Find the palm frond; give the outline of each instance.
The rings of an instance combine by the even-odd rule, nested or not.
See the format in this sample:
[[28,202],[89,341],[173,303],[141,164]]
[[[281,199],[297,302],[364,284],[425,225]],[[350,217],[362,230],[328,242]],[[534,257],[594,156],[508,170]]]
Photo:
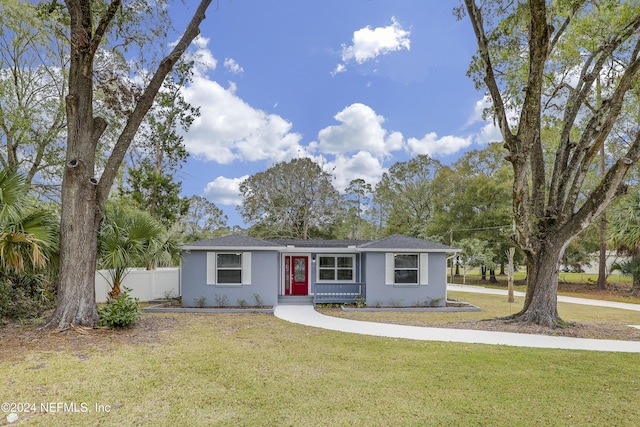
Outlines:
[[98,265],[104,269],[108,269],[112,282],[112,286],[120,283],[131,267],[141,267],[152,268],[163,265],[172,265],[175,260],[179,258],[179,238],[175,235],[169,235],[165,229],[163,224],[146,212],[121,203],[109,202],[105,209],[105,217],[100,232]]

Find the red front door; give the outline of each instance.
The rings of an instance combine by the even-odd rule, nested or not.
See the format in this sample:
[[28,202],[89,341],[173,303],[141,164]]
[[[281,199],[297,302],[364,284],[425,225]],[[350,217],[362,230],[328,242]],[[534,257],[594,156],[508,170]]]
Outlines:
[[298,295],[308,295],[308,258],[305,256],[285,256],[285,294]]

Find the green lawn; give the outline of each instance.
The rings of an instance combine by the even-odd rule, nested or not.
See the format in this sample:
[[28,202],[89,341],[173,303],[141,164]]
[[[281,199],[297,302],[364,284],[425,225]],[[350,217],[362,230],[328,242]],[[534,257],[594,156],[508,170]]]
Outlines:
[[[515,296],[515,303],[508,303],[506,295],[497,295],[452,291],[447,291],[448,299],[455,299],[468,302],[483,309],[479,312],[344,312],[340,310],[320,310],[333,316],[366,321],[415,325],[420,326],[442,326],[449,322],[468,321],[473,321],[504,316],[519,312],[524,304],[524,297]],[[558,311],[561,317],[568,321],[583,323],[598,323],[618,325],[640,325],[640,312],[603,307],[598,307],[558,302]]]
[[[403,340],[345,334],[287,323],[269,315],[253,314],[213,315],[179,314],[146,314],[140,329],[126,332],[141,343],[124,343],[103,337],[97,344],[87,335],[72,333],[58,346],[32,342],[22,348],[0,350],[0,402],[85,402],[90,413],[54,413],[29,415],[24,425],[48,426],[121,425],[156,426],[165,425],[220,426],[439,426],[497,426],[636,425],[640,416],[640,365],[637,354],[627,354],[553,350]],[[145,322],[161,323],[157,340],[147,341]],[[95,404],[109,406],[110,412],[95,413]]]
[[[578,273],[566,272],[559,272],[559,282],[572,283],[596,283],[598,278],[597,274]],[[633,281],[631,276],[625,276],[615,273],[609,275],[607,279],[607,283],[618,284],[629,284]],[[476,268],[472,269],[467,269],[466,282],[479,280],[481,276],[480,270]],[[521,281],[526,278],[526,271],[517,271],[514,275],[514,280]],[[462,269],[459,276],[454,277],[454,283],[460,284],[463,283]],[[504,275],[500,275],[498,278],[501,282],[506,282],[508,276]],[[447,270],[448,274],[448,278],[450,281],[450,268]]]
[[[596,290],[597,274],[575,273],[560,273],[559,275],[559,280],[560,286],[557,294],[562,295],[583,298],[601,299],[629,303],[640,303],[640,300],[627,292],[631,288],[632,278],[615,274],[610,275],[607,280],[609,291],[599,292]],[[507,276],[496,276],[499,283],[493,284],[481,279],[480,271],[476,269],[469,270],[465,281],[462,276],[454,277],[453,281],[449,275],[447,279],[453,283],[460,284],[464,282],[468,285],[477,285],[490,288],[496,288],[506,290],[507,282]],[[524,285],[525,276],[525,272],[516,272],[514,290],[522,292],[526,292],[526,285]],[[584,285],[576,288],[574,284]],[[562,286],[568,284],[570,286]]]

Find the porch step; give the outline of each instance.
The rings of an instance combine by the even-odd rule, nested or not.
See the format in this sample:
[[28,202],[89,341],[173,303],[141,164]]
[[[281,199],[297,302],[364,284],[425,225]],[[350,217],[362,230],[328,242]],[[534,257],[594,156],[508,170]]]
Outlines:
[[278,295],[278,305],[313,305],[313,296],[301,295]]

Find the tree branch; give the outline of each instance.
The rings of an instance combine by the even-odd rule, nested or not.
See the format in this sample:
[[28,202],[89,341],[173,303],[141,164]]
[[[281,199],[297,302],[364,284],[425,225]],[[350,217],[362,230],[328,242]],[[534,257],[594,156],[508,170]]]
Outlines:
[[598,125],[598,121],[602,119],[595,113],[589,123],[595,127],[589,131],[589,125],[585,130],[579,143],[573,145],[570,141],[570,135],[573,129],[581,108],[586,104],[587,98],[596,79],[600,74],[605,63],[619,46],[636,32],[640,25],[640,17],[635,17],[625,28],[624,32],[618,36],[606,42],[595,50],[583,64],[580,74],[578,87],[570,94],[563,119],[564,124],[560,138],[560,145],[556,153],[556,160],[550,186],[548,207],[555,212],[568,211],[574,208],[566,205],[569,189],[569,185],[575,181],[575,174],[578,170],[578,166],[583,160],[589,145],[593,139],[593,135],[589,135]]
[[604,211],[611,201],[625,190],[623,183],[624,176],[630,168],[640,160],[640,132],[637,132],[634,141],[624,157],[618,160],[610,169],[598,186],[591,194],[587,200],[562,228],[560,232],[563,238],[569,238],[576,234],[574,230],[583,230],[596,218]]
[[485,31],[481,12],[474,0],[465,0],[465,4],[478,44],[478,51],[484,70],[484,80],[493,101],[494,109],[502,135],[505,141],[505,147],[509,152],[508,160],[512,163],[514,171],[513,206],[517,233],[516,238],[523,249],[531,248],[531,243],[528,237],[532,235],[528,206],[530,198],[528,184],[529,179],[527,169],[528,154],[522,149],[519,137],[513,134],[509,126],[504,102],[499,88],[489,52],[489,43]]
[[482,15],[474,0],[465,0],[465,4],[477,39],[480,57],[483,65],[485,74],[484,79],[492,99],[499,126],[506,144],[510,145],[514,143],[514,137],[508,123],[506,111],[502,97],[498,86],[489,52],[489,47],[484,28]]
[[523,152],[531,156],[532,206],[536,216],[540,217],[544,216],[545,190],[545,167],[541,139],[541,104],[544,70],[548,53],[549,33],[546,16],[546,2],[542,0],[530,0],[531,28],[529,38],[529,72],[523,105],[520,116],[517,135],[523,147]]
[[151,107],[156,95],[160,89],[165,78],[190,44],[200,34],[199,25],[205,18],[206,10],[212,0],[201,0],[199,5],[184,33],[174,48],[160,63],[157,69],[136,105],[118,139],[108,160],[98,185],[98,202],[100,206],[104,205],[108,197],[109,192],[128,149],[145,115]]
[[109,5],[106,12],[101,18],[91,38],[91,41],[89,54],[91,58],[93,58],[98,49],[107,30],[109,26],[112,22],[121,6],[121,0],[113,0]]
[[640,59],[636,58],[625,70],[611,98],[606,100],[589,122],[578,148],[579,152],[575,153],[576,160],[575,173],[562,210],[564,215],[568,216],[572,214],[585,178],[593,160],[609,135],[622,109],[624,96],[640,76]]
[[575,14],[584,4],[586,0],[581,0],[573,4],[568,16],[563,22],[561,26],[555,34],[553,38],[549,44],[549,52],[552,52],[555,46],[568,27],[571,21]]

